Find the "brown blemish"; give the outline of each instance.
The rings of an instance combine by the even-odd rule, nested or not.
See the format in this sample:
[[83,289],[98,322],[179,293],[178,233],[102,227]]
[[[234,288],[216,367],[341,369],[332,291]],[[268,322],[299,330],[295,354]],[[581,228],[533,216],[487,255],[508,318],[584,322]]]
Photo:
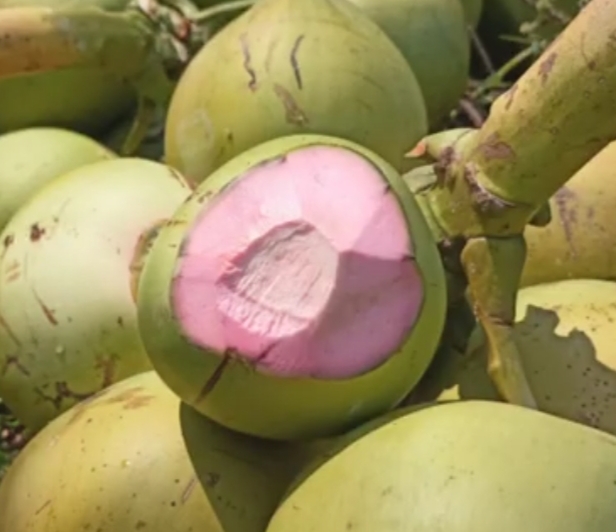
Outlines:
[[230,352],[225,352],[221,361],[214,371],[212,375],[205,383],[195,400],[195,403],[199,403],[205,399],[214,389],[217,384],[220,380],[222,376],[224,371],[231,360],[232,356]]
[[463,177],[470,190],[472,199],[473,201],[481,212],[500,211],[513,205],[496,196],[483,187],[476,178],[476,174],[473,168],[467,165],[464,169]]
[[46,394],[44,391],[37,387],[34,390],[41,400],[49,402],[59,411],[62,405],[62,404],[65,399],[72,399],[78,401],[76,402],[87,400],[93,393],[80,393],[72,391],[69,387],[66,381],[57,381],[54,386],[56,394],[54,396]]
[[289,91],[281,85],[276,83],[274,86],[274,92],[284,106],[285,112],[285,118],[287,123],[296,125],[301,127],[308,123],[308,119],[303,110],[299,106]]
[[118,359],[117,355],[113,354],[105,358],[99,357],[95,367],[98,369],[102,370],[102,381],[101,388],[104,389],[111,385],[114,381],[114,379],[116,368],[116,364]]
[[145,406],[149,405],[151,401],[155,399],[155,397],[150,395],[142,395],[140,396],[136,395],[126,401],[123,405],[123,410],[135,410]]
[[509,110],[515,98],[516,93],[518,89],[518,85],[517,82],[509,88],[505,95],[506,99],[505,108],[505,110]]
[[55,326],[59,324],[55,316],[55,311],[49,308],[42,300],[35,290],[32,288],[31,290],[34,298],[42,311],[47,320],[50,324]]
[[586,33],[582,33],[580,40],[580,52],[583,59],[588,69],[592,71],[596,69],[596,61],[589,59],[586,53],[585,46],[586,37]]
[[119,327],[124,327],[124,320],[122,316],[119,316],[116,321]]
[[3,245],[6,251],[14,242],[14,235],[12,234],[7,234],[3,240]]
[[492,133],[476,148],[486,160],[507,160],[515,158],[516,155],[512,147],[507,143],[501,139],[498,133]]
[[541,78],[542,84],[545,84],[548,80],[550,74],[554,66],[556,60],[558,56],[556,52],[552,52],[552,53],[548,55],[546,59],[542,61],[539,65],[539,73]]
[[39,223],[35,223],[30,226],[30,231],[29,235],[30,241],[35,242],[39,241],[45,233],[45,229],[40,227]]
[[190,182],[186,179],[185,179],[183,175],[173,168],[171,167],[167,167],[170,176],[184,187],[191,189],[189,190],[194,190],[194,188],[193,183]]
[[566,187],[561,187],[554,195],[554,201],[561,219],[565,238],[574,256],[577,254],[574,243],[573,234],[573,229],[577,221],[577,213],[575,208],[571,207],[569,202],[575,202],[577,195],[570,189]]
[[8,370],[12,365],[14,367],[25,376],[30,376],[30,372],[21,362],[18,355],[11,355],[6,357],[6,360],[4,365],[0,371],[0,375],[5,376]]
[[300,47],[306,35],[300,35],[295,41],[290,54],[290,61],[298,88],[301,90],[303,87],[303,83],[299,64],[297,56]]
[[139,283],[142,270],[145,265],[146,258],[152,247],[152,246],[162,227],[170,223],[170,219],[162,219],[156,221],[153,225],[141,233],[135,246],[129,267],[130,276],[130,280],[129,284],[131,296],[134,303],[136,303]]
[[248,87],[253,93],[257,88],[257,78],[256,73],[252,65],[251,60],[252,60],[250,50],[248,45],[246,33],[240,37],[240,42],[242,51],[243,59],[243,66],[244,70],[248,73],[249,77]]
[[189,481],[182,492],[180,500],[181,504],[185,504],[188,500],[193,492],[195,487],[197,483],[197,478],[193,476]]
[[36,510],[34,515],[38,515],[46,508],[50,506],[52,501],[51,500],[47,500],[45,503]]
[[147,525],[148,524],[144,521],[140,520],[135,524],[135,529],[138,530],[145,528]]

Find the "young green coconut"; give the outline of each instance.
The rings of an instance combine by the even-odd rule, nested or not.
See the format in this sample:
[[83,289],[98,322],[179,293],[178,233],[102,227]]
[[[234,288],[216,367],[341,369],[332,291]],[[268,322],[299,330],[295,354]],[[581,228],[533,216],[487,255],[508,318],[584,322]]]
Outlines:
[[0,100],[4,103],[0,112],[0,132],[36,125],[57,126],[98,135],[122,117],[133,113],[137,101],[137,118],[123,150],[128,154],[132,153],[138,145],[152,115],[157,108],[166,108],[177,76],[194,52],[208,37],[193,20],[197,10],[188,0],[137,0],[90,0],[83,2],[72,0],[0,0],[0,33],[4,36],[5,44],[0,50]]
[[250,9],[224,28],[198,52],[180,79],[171,101],[165,133],[165,160],[192,180],[200,182],[223,163],[255,145],[286,135],[309,133],[329,135],[348,139],[367,147],[399,169],[406,154],[427,131],[426,111],[421,91],[414,74],[401,53],[381,29],[358,8],[345,0],[260,0]]
[[98,393],[94,398],[76,405],[52,422],[31,440],[15,461],[0,486],[0,531],[5,532],[75,532],[79,531],[116,532],[140,531],[155,532],[262,532],[288,484],[312,450],[306,446],[298,447],[257,440],[228,431],[182,405],[152,370],[130,378]]
[[495,402],[469,401],[428,407],[402,415],[371,430],[365,428],[347,436],[347,445],[309,474],[287,495],[268,526],[267,532],[333,532],[346,531],[369,532],[518,532],[525,530],[536,532],[603,532],[616,529],[616,438],[590,428],[525,408]]
[[43,186],[55,178],[89,163],[115,158],[116,155],[97,142],[81,134],[57,128],[30,128],[0,135],[0,208],[0,232],[11,217],[25,201]]
[[[90,133],[99,131],[106,127],[119,117],[129,113],[135,99],[134,91],[128,84],[109,73],[96,67],[89,67],[30,74],[26,72],[20,75],[0,80],[0,132],[10,131],[32,126],[59,126]],[[0,19],[5,8],[45,7],[56,9],[82,7],[93,7],[111,11],[120,11],[126,9],[130,0],[0,0]]]
[[414,72],[421,89],[427,109],[429,125],[433,127],[439,126],[443,119],[455,108],[467,85],[470,60],[470,42],[468,36],[465,13],[459,0],[350,0],[362,9],[390,38],[402,53]]
[[528,253],[521,281],[522,286],[573,278],[591,278],[616,280],[616,228],[613,218],[616,201],[616,142],[606,147],[573,176],[550,200],[551,221],[544,227],[528,227],[525,231]]
[[[616,434],[616,354],[612,343],[616,335],[616,282],[581,279],[550,283],[524,288],[518,294],[516,321],[514,331],[531,387],[535,392],[538,408],[548,413]],[[412,395],[411,402],[463,400],[472,399],[498,400],[499,396],[488,375],[484,335],[478,327],[470,338],[466,354],[451,350],[439,354],[423,380]]]
[[0,236],[0,395],[5,403],[28,428],[35,431],[77,402],[114,382],[151,368],[137,330],[134,294],[142,257],[146,251],[151,228],[170,215],[191,191],[178,174],[166,166],[149,161],[128,158],[105,161],[83,166],[51,182],[30,199],[12,218]]
[[147,258],[140,282],[138,301],[139,326],[150,360],[163,379],[186,403],[225,426],[240,432],[276,439],[314,438],[338,433],[395,406],[416,383],[433,357],[443,325],[446,301],[444,272],[435,244],[419,209],[398,174],[378,156],[351,142],[330,137],[308,135],[287,137],[265,143],[234,159],[210,176],[160,231]]

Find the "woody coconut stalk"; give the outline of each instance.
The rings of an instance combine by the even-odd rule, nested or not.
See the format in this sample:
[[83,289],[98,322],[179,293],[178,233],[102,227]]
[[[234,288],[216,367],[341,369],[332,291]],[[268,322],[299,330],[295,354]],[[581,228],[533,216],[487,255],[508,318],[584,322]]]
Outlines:
[[516,296],[526,253],[523,231],[527,224],[547,222],[546,207],[548,198],[616,136],[616,124],[612,116],[616,103],[616,51],[612,42],[616,27],[616,4],[607,0],[592,0],[524,75],[493,104],[489,118],[481,129],[460,136],[450,145],[438,144],[438,138],[428,139],[414,151],[434,159],[431,166],[414,170],[407,178],[441,247],[444,263],[454,276],[467,280],[474,312],[486,335],[489,372],[500,394],[508,401],[530,407],[536,407],[535,398],[526,378],[513,332]]

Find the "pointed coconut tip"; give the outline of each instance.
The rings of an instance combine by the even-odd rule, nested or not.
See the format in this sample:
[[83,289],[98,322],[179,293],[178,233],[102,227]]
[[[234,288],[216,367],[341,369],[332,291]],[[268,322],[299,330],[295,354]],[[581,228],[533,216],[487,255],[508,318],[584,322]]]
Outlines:
[[241,358],[259,371],[281,377],[348,378],[370,371],[396,352],[413,327],[423,300],[422,278],[414,259],[412,238],[403,209],[382,172],[362,156],[342,146],[308,145],[251,167],[204,206],[183,240],[172,286],[172,309],[186,338],[196,346]]

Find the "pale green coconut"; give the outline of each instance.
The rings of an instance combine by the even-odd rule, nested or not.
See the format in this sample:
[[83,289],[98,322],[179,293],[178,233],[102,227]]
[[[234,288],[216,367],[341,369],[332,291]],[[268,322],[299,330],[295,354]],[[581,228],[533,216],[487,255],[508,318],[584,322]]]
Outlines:
[[470,58],[470,47],[464,10],[459,0],[350,0],[362,9],[390,38],[402,53],[416,76],[424,97],[430,126],[435,127],[456,107],[467,86]]
[[426,112],[421,91],[416,78],[402,54],[378,26],[361,10],[345,0],[262,0],[224,28],[198,52],[182,76],[171,101],[165,132],[165,160],[192,180],[201,181],[222,164],[255,145],[286,135],[313,133],[345,138],[367,147],[400,169],[405,155],[427,132]]
[[131,377],[100,392],[93,398],[74,406],[38,433],[17,458],[0,486],[0,531],[5,532],[67,532],[71,531],[126,532],[136,530],[152,532],[262,532],[278,501],[309,450],[251,439],[226,430],[187,408],[160,380],[153,371]]
[[84,166],[50,182],[15,214],[0,236],[0,393],[4,401],[17,417],[31,429],[36,430],[77,402],[121,379],[151,368],[136,328],[135,285],[151,229],[171,214],[191,191],[180,175],[167,166],[139,159],[114,159]]
[[[104,71],[94,68],[75,68],[45,73],[27,74],[0,80],[0,133],[35,126],[55,126],[90,133],[101,132],[121,116],[130,112],[135,100],[134,91],[128,84]],[[0,0],[0,9],[16,7],[42,7],[62,8],[92,6],[111,11],[118,11],[126,8],[130,0]]]
[[[336,434],[395,406],[419,380],[437,348],[444,320],[446,302],[444,273],[437,248],[420,210],[399,175],[381,158],[354,143],[329,137],[307,135],[282,138],[260,145],[227,163],[202,184],[160,232],[147,259],[139,289],[139,327],[151,361],[163,380],[186,402],[205,415],[234,430],[268,438],[293,439],[321,437]],[[378,183],[374,197],[393,201],[383,212],[400,217],[403,228],[396,234],[378,215],[367,226],[355,225],[353,216],[362,216],[367,204],[352,199],[366,186],[360,175],[368,167]],[[328,242],[336,242],[345,231],[357,234],[357,243],[377,228],[380,242],[401,241],[400,259],[367,247],[343,252],[332,259]],[[380,282],[380,269],[403,264],[413,268],[414,281],[400,285],[402,275]],[[389,309],[390,296],[416,306],[413,316]],[[390,347],[370,347],[370,355],[360,355],[366,345],[354,345],[360,335],[370,346],[391,337]],[[332,178],[345,187],[346,195],[327,196]],[[315,190],[294,200],[289,195],[315,181]],[[233,197],[242,199],[242,205],[216,210]],[[212,286],[208,284],[220,267],[225,281]],[[347,269],[349,254],[357,259],[354,269]],[[355,367],[362,356],[369,356],[369,364]],[[243,277],[234,282],[225,276],[234,272]],[[284,221],[267,229],[278,214]],[[348,162],[338,167],[331,154]],[[220,220],[217,226],[203,227],[208,220]],[[305,212],[319,213],[316,223]],[[231,247],[219,255],[218,245]],[[245,186],[259,175],[259,184]],[[284,359],[278,349],[290,349]],[[206,245],[200,238],[215,239]],[[251,256],[262,245],[265,249]]]
[[616,529],[616,438],[584,426],[521,407],[493,402],[470,401],[433,406],[403,415],[368,432],[361,431],[348,437],[349,444],[306,477],[285,499],[270,522],[266,532],[442,532],[518,532],[525,530],[536,532],[603,532]]
[[90,138],[74,132],[57,128],[29,128],[0,136],[0,205],[0,232],[4,227],[9,219],[25,201],[43,186],[55,178],[86,164],[117,157],[114,153]]

